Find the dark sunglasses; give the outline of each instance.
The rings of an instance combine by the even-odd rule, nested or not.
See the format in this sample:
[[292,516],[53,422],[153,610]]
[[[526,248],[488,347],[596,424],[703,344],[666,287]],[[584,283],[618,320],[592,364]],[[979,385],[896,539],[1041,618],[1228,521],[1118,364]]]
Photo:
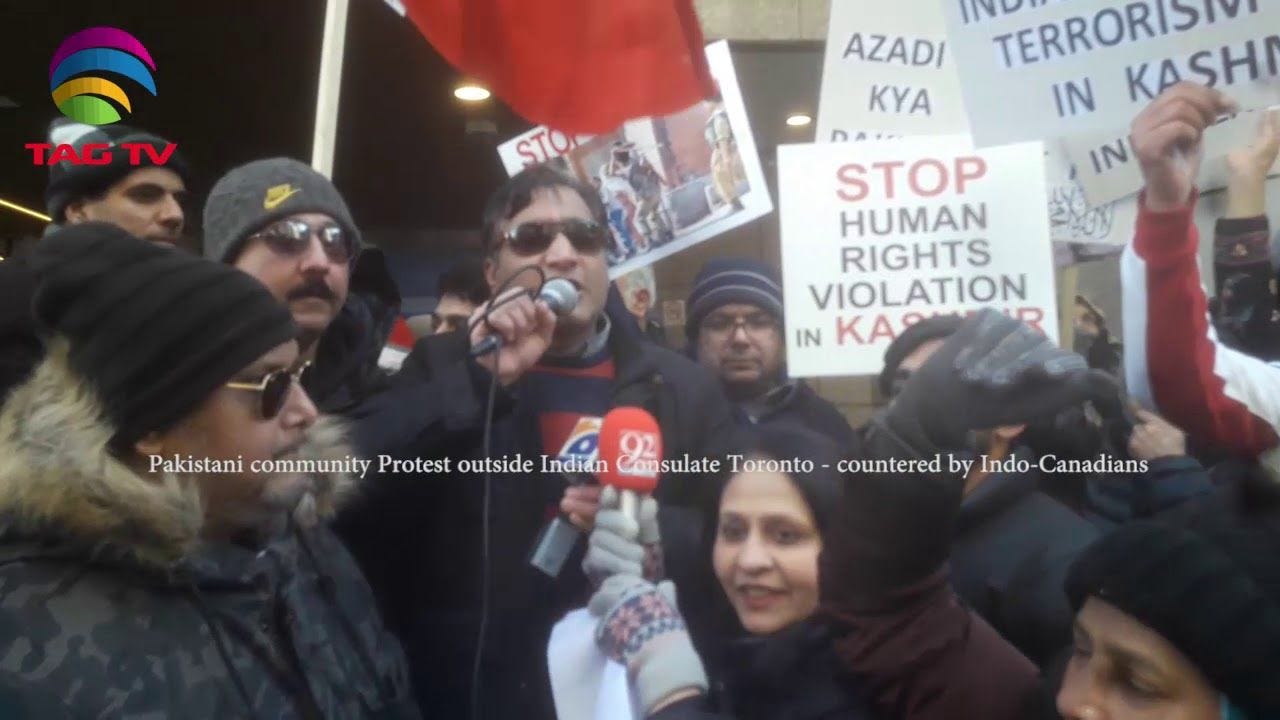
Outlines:
[[606,246],[608,238],[608,229],[593,221],[572,218],[561,221],[534,221],[522,223],[508,230],[503,236],[507,243],[517,254],[526,256],[540,254],[546,251],[558,235],[563,234],[577,252],[588,254],[601,252]]
[[306,252],[310,245],[310,239],[313,235],[317,236],[326,255],[331,262],[344,264],[350,261],[355,251],[353,238],[336,222],[327,222],[318,226],[313,226],[303,221],[295,219],[286,219],[273,224],[254,234],[249,238],[261,238],[273,251],[286,256],[296,256]]
[[262,379],[256,382],[238,382],[234,381],[225,383],[228,388],[260,392],[261,396],[260,410],[264,420],[273,419],[282,409],[291,387],[294,382],[301,383],[302,374],[310,367],[310,361],[295,370],[277,370],[264,375]]

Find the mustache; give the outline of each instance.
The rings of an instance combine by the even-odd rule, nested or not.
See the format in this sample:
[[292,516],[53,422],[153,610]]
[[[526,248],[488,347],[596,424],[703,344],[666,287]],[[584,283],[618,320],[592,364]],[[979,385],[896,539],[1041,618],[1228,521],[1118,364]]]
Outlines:
[[313,297],[325,300],[332,301],[336,300],[336,296],[332,289],[321,279],[317,278],[306,281],[306,283],[292,290],[287,294],[286,299],[290,301],[300,299]]

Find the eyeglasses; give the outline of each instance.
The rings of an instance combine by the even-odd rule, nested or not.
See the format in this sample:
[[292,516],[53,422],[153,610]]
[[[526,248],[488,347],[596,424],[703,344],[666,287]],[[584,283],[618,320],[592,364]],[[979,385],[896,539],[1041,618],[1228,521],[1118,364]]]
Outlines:
[[336,222],[328,222],[316,227],[297,219],[286,219],[273,224],[250,236],[250,238],[260,238],[276,253],[287,256],[297,256],[303,254],[310,247],[310,238],[314,235],[318,237],[326,255],[332,263],[347,264],[353,256],[355,251],[353,238]]
[[571,218],[561,221],[534,221],[522,223],[508,230],[503,237],[515,253],[526,256],[535,255],[545,252],[559,234],[564,234],[576,251],[586,254],[600,253],[606,246],[608,238],[608,230],[594,221]]
[[701,329],[714,334],[732,334],[740,325],[751,335],[763,334],[777,328],[777,321],[772,314],[765,312],[756,312],[743,316],[733,316],[726,314],[713,314],[702,320]]
[[309,361],[294,370],[279,370],[268,373],[258,382],[238,382],[234,381],[225,383],[226,388],[254,391],[261,393],[261,402],[260,409],[263,419],[268,420],[273,419],[281,411],[293,383],[301,383],[301,379],[306,370],[312,365]]

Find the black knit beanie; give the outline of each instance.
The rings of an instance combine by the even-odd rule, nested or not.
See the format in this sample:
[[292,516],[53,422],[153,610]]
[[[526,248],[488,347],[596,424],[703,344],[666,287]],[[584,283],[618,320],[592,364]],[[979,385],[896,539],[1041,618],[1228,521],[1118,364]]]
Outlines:
[[[121,143],[150,144],[159,156],[170,142],[154,134],[124,125],[93,126],[60,118],[51,123],[48,134],[48,142],[53,145],[69,145],[75,148],[78,156],[85,152],[85,146],[91,144],[104,144],[111,155],[111,162],[101,165],[73,164],[68,160],[49,165],[49,179],[45,194],[46,208],[56,224],[65,222],[64,213],[68,205],[79,198],[99,196],[113,185],[141,167],[154,165],[146,151],[139,154],[139,165],[132,165],[129,151],[120,147]],[[185,183],[190,183],[189,167],[176,148],[162,167],[178,174]]]
[[33,304],[36,319],[53,333],[69,339],[71,368],[93,385],[115,430],[111,447],[119,451],[152,431],[163,431],[193,411],[216,389],[267,352],[298,334],[290,313],[254,278],[240,271],[172,248],[140,240],[115,226],[103,223],[85,223],[63,228],[39,242],[32,259],[38,279]]
[[276,220],[303,213],[323,213],[333,218],[352,238],[358,250],[362,243],[359,231],[342,196],[328,178],[298,160],[280,157],[254,161],[235,168],[218,180],[210,192],[203,215],[204,257],[227,263],[234,263],[247,237]]
[[1073,608],[1078,611],[1088,597],[1096,597],[1112,605],[1161,635],[1186,656],[1217,689],[1251,718],[1280,718],[1280,534],[1274,526],[1220,523],[1192,530],[1162,522],[1143,521],[1129,524],[1091,546],[1073,564],[1065,586]]
[[944,315],[923,319],[907,327],[886,349],[884,357],[884,366],[878,378],[878,384],[883,396],[889,396],[892,389],[894,376],[899,366],[904,359],[923,344],[933,339],[944,339],[954,334],[964,320],[958,315]]
[[718,308],[731,303],[741,303],[755,305],[773,314],[779,321],[783,320],[783,292],[777,272],[763,263],[747,258],[717,258],[707,262],[698,273],[687,301],[687,311],[686,336],[691,345],[698,337],[702,321],[712,312]]

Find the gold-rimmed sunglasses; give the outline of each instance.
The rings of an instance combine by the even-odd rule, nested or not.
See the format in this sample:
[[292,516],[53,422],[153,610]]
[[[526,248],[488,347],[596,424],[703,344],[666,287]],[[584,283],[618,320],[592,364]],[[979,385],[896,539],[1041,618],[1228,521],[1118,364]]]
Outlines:
[[245,382],[233,381],[225,383],[225,387],[233,389],[253,391],[261,394],[260,410],[264,419],[272,419],[279,413],[283,406],[293,382],[301,383],[302,375],[311,367],[311,362],[307,361],[294,370],[277,370],[266,374],[258,382]]

